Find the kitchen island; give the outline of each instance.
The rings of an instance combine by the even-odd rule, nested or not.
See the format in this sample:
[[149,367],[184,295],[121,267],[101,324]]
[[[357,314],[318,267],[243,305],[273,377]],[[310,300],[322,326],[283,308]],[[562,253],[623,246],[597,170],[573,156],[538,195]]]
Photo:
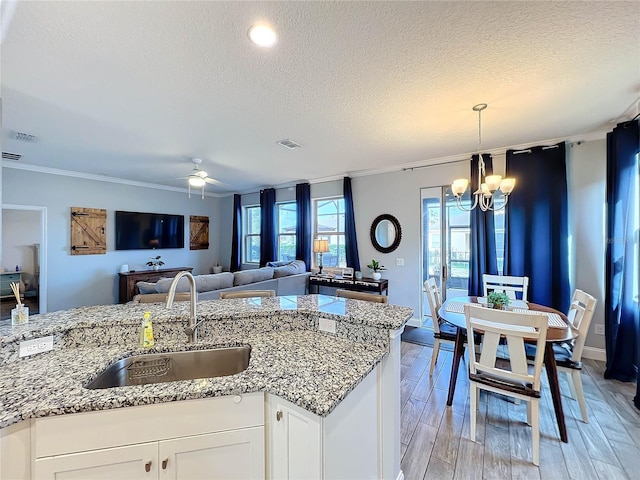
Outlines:
[[[298,466],[325,478],[341,474],[335,467],[341,462],[336,431],[346,442],[359,422],[368,438],[367,425],[373,420],[374,444],[365,455],[377,478],[400,478],[399,446],[399,335],[413,312],[409,308],[315,295],[198,302],[199,342],[186,345],[183,331],[188,313],[188,303],[176,303],[170,311],[159,304],[135,304],[88,307],[36,316],[24,327],[0,326],[0,356],[3,375],[0,380],[0,474],[19,472],[18,478],[36,478],[44,459],[67,458],[68,453],[119,447],[121,439],[106,440],[110,434],[97,434],[98,442],[90,443],[102,421],[106,426],[118,421],[113,415],[127,412],[126,424],[130,426],[125,443],[144,445],[163,438],[202,436],[218,430],[251,431],[257,442],[251,449],[263,451],[262,467],[258,457],[249,473],[250,478],[281,477],[281,472],[291,472],[300,454],[295,443],[283,444],[277,434],[291,414],[291,427],[281,435],[291,437],[302,415],[311,420],[306,427],[319,430],[310,437],[318,442],[310,456],[320,456],[319,462],[306,462]],[[250,345],[251,357],[247,370],[232,376],[93,390],[83,387],[109,364],[127,356],[144,353],[138,346],[140,318],[146,309],[152,312],[156,345],[148,353],[157,353],[224,346]],[[216,402],[214,411],[255,406],[249,413],[237,411],[251,420],[224,426],[207,425],[198,415],[213,411],[207,402]],[[47,336],[54,336],[54,351],[19,359],[19,341]],[[163,431],[150,434],[154,428],[140,419],[155,417],[192,418],[194,431],[181,424],[182,432]],[[65,432],[81,438],[84,427],[93,433],[70,450],[63,450]],[[36,451],[24,452],[22,462],[15,449],[27,442]],[[148,470],[164,473],[157,465],[167,464],[160,457]],[[319,324],[335,328],[335,333],[319,332]],[[370,409],[348,404],[362,399]],[[372,447],[377,450],[376,458],[369,458]],[[141,409],[146,407],[144,414],[130,416]]]

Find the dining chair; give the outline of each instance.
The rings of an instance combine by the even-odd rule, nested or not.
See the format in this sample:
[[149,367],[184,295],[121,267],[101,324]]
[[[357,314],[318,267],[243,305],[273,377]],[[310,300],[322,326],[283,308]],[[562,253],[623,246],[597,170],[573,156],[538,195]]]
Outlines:
[[527,296],[529,280],[528,276],[511,276],[497,275],[483,274],[484,295],[485,297],[492,291],[506,293],[509,298],[514,299],[518,298],[516,293],[521,293],[521,300],[527,301]]
[[363,292],[354,291],[343,289],[336,289],[335,296],[338,297],[353,299],[368,301],[379,303],[388,303],[388,297],[385,295],[381,295]]
[[254,297],[275,297],[275,290],[240,290],[242,291],[237,291],[219,292],[219,299],[249,298]]
[[[166,303],[168,294],[166,293],[153,293],[151,294],[138,294],[133,297],[132,303]],[[190,301],[190,293],[188,292],[175,293],[174,301]]]
[[[566,317],[574,329],[578,332],[578,336],[570,343],[554,344],[553,351],[558,371],[566,374],[567,379],[572,398],[576,399],[579,405],[583,423],[588,423],[588,418],[582,383],[582,355],[586,338],[595,310],[597,299],[584,291],[576,289],[573,294],[571,303]],[[535,354],[535,347],[527,345],[527,356],[531,361]]]
[[[527,422],[532,428],[532,460],[534,465],[539,465],[540,436],[539,423],[539,406],[542,365],[548,325],[547,316],[534,313],[521,313],[499,310],[466,304],[464,308],[469,346],[469,352],[475,352],[475,335],[483,334],[482,348],[478,358],[474,355],[469,354],[470,405],[470,438],[475,442],[479,390],[485,390],[509,396],[527,402]],[[525,350],[525,338],[528,342],[535,341],[536,353],[532,371],[530,371]],[[498,356],[498,348],[502,339],[506,340],[510,360],[506,361]]]
[[440,291],[433,276],[424,282],[424,286],[426,293],[431,315],[434,332],[434,342],[430,368],[429,375],[432,375],[436,364],[439,353],[440,343],[445,342],[455,343],[456,331],[455,327],[442,320],[438,313],[442,303]]

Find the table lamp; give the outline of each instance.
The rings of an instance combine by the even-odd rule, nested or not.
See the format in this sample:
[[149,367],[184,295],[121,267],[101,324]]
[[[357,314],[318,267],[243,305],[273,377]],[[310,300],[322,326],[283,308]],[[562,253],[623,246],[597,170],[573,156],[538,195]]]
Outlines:
[[324,239],[315,239],[313,245],[313,252],[319,254],[318,257],[319,273],[321,276],[323,267],[322,262],[322,254],[329,252],[329,247],[328,240]]

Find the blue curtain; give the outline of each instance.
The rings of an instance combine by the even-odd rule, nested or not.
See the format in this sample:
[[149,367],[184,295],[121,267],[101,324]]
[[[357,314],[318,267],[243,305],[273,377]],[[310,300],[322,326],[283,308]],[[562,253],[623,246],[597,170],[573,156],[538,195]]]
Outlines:
[[296,232],[296,259],[302,260],[306,263],[307,271],[310,271],[311,261],[311,204],[310,187],[309,183],[300,183],[296,185],[296,211],[297,215]]
[[[634,283],[639,281],[634,270],[637,266],[638,259],[634,259],[634,235],[638,234],[634,220],[637,207],[635,190],[638,180],[638,155],[640,138],[638,120],[616,125],[618,126],[607,135],[607,230],[605,308],[605,331],[607,364],[604,377],[625,381],[640,380],[638,373],[639,339],[639,317],[638,300],[634,298]],[[637,391],[634,401],[636,407],[640,408],[640,396]]]
[[548,147],[539,146],[531,148],[524,153],[508,150],[506,154],[506,176],[515,178],[517,183],[506,208],[505,219],[505,250],[504,269],[505,275],[529,276],[529,298],[532,302],[552,307],[567,312],[571,297],[569,278],[568,245],[568,218],[567,195],[566,154],[565,142]]
[[356,271],[360,271],[360,264],[358,251],[355,221],[353,197],[351,183],[351,179],[348,177],[344,177],[343,186],[343,191],[345,210],[345,237],[346,259],[347,267],[351,267]]
[[[482,296],[484,291],[482,279],[482,274],[497,274],[497,261],[494,216],[493,211],[484,212],[477,206],[470,214],[470,265],[468,291],[471,296]],[[478,171],[479,155],[473,155],[471,162],[471,185],[479,185]],[[491,154],[483,154],[486,175],[491,175],[493,171]]]
[[265,189],[260,192],[261,220],[260,255],[260,267],[265,266],[268,262],[277,261],[277,243],[276,220],[276,192],[274,188]]
[[241,194],[234,194],[233,212],[232,242],[230,265],[230,271],[234,272],[241,269],[241,263],[242,223]]

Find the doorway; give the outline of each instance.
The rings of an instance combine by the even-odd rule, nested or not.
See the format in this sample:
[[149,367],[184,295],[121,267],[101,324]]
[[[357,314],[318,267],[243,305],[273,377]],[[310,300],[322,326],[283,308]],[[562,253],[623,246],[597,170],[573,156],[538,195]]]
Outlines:
[[[18,274],[16,279],[19,280],[21,297],[30,310],[30,314],[46,313],[47,297],[46,251],[46,207],[6,204],[2,204],[2,264],[3,276],[10,276],[12,280]],[[0,299],[0,321],[10,317],[10,310],[15,307],[15,299],[11,292],[5,296],[4,281],[3,290]]]
[[[467,295],[468,290],[470,243],[470,217],[469,212],[461,210],[457,205],[449,187],[433,187],[421,189],[422,245],[422,282],[434,277],[441,292],[443,301],[449,297]],[[431,325],[431,317],[425,292],[423,288],[422,303],[422,323],[426,326]],[[470,196],[467,190],[463,199],[463,206],[468,209],[470,205]]]

